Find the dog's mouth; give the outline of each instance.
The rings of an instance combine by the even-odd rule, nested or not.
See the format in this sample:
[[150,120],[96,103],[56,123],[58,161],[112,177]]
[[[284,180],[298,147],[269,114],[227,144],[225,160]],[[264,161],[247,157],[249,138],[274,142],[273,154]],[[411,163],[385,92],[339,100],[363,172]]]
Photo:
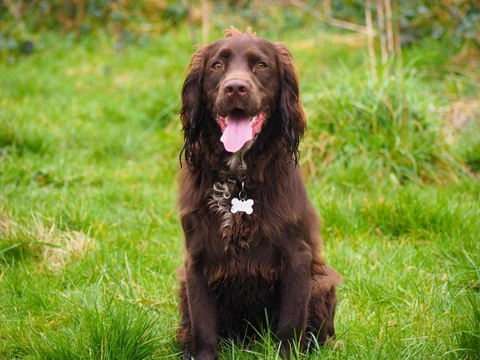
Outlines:
[[251,118],[243,109],[235,108],[225,117],[217,116],[218,123],[223,133],[220,140],[224,145],[225,149],[229,152],[234,153],[238,151],[244,147],[246,143],[253,139],[261,130],[267,115],[266,111],[263,111]]

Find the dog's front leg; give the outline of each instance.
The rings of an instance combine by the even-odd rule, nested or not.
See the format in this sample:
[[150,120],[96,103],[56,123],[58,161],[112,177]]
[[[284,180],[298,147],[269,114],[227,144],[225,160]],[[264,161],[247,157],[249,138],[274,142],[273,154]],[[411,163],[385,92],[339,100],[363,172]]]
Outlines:
[[191,326],[191,336],[194,360],[212,360],[217,358],[217,333],[216,306],[215,301],[211,296],[205,276],[202,272],[191,267],[186,271],[186,284]]
[[306,328],[307,315],[312,283],[310,265],[310,261],[311,257],[310,253],[306,252],[295,257],[301,261],[296,261],[285,269],[282,275],[281,301],[278,322],[278,326],[276,334],[282,343],[282,358],[289,358],[291,346],[297,340],[302,347],[305,342],[304,332]]

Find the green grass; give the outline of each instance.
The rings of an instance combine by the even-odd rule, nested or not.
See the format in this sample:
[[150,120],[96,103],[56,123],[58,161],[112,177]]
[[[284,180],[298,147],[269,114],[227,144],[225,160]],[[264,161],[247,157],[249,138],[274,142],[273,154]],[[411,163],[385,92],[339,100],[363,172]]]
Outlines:
[[[183,73],[193,50],[187,29],[182,28],[116,52],[111,38],[101,35],[81,40],[46,33],[36,34],[39,50],[29,57],[18,57],[12,64],[0,63],[0,352],[0,359],[146,359],[175,358],[179,351],[173,338],[178,321],[176,269],[182,264],[182,236],[176,207],[178,156],[183,142],[177,113]],[[444,110],[452,102],[475,95],[473,80],[448,71],[448,63],[438,64],[445,44],[433,42],[407,50],[405,76],[384,75],[375,84],[369,76],[363,39],[311,31],[307,28],[286,34],[259,31],[273,40],[284,40],[295,56],[302,80],[303,100],[309,116],[309,132],[304,141],[301,165],[312,201],[322,217],[326,259],[343,274],[337,317],[337,343],[314,352],[305,358],[354,359],[445,359],[475,359],[480,352],[480,217],[479,151],[478,112],[470,118],[468,126],[450,134]],[[222,342],[222,359],[272,359],[278,355],[278,343],[271,333],[260,332],[254,344]]]

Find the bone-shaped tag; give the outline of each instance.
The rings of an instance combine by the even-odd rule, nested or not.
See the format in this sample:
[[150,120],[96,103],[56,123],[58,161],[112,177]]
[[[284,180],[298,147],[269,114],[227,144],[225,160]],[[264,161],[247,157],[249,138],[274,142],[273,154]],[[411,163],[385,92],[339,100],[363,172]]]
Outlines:
[[238,198],[233,198],[231,202],[232,206],[231,209],[231,213],[244,212],[250,215],[251,214],[253,213],[253,206],[254,202],[252,199],[248,199],[244,200],[244,199],[239,200]]

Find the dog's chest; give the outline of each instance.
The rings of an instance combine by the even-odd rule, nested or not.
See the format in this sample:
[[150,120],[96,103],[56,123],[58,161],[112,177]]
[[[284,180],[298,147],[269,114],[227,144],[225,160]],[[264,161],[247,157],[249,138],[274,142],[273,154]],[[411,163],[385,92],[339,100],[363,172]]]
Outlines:
[[258,215],[258,209],[255,209],[255,204],[254,200],[246,197],[242,198],[242,193],[236,190],[236,186],[225,183],[215,183],[209,202],[210,214],[216,219],[213,223],[217,225],[221,240],[225,246],[225,250],[232,247],[237,248],[249,247],[249,244],[256,235]]
[[216,181],[211,188],[208,195],[208,205],[210,212],[216,219],[214,223],[218,224],[218,229],[226,248],[233,247],[243,247],[247,246],[254,236],[257,228],[259,208],[255,203],[255,199],[251,196],[251,192],[245,185],[245,175],[246,167],[242,161],[240,165],[236,165],[235,171],[230,171],[220,172]]
[[270,287],[278,279],[279,271],[281,265],[279,257],[274,254],[273,248],[265,244],[256,244],[250,249],[246,248],[234,253],[230,251],[216,254],[212,254],[205,269],[209,284],[213,288],[218,289],[234,287],[237,292],[247,291],[252,288],[262,287],[268,283]]

